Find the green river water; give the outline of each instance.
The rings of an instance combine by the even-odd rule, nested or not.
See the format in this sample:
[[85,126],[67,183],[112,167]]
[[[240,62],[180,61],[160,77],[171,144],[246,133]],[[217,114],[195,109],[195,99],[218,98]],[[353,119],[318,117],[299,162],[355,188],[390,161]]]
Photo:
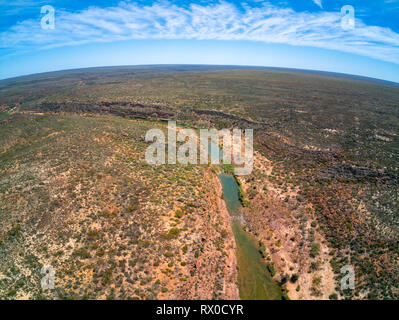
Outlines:
[[250,300],[279,300],[282,296],[281,288],[271,276],[259,252],[256,240],[248,233],[244,230],[239,220],[234,218],[238,216],[241,205],[239,198],[239,191],[237,183],[233,175],[221,174],[219,176],[223,189],[223,196],[228,210],[233,219],[233,232],[235,237],[237,248],[238,280],[238,285],[241,299]]

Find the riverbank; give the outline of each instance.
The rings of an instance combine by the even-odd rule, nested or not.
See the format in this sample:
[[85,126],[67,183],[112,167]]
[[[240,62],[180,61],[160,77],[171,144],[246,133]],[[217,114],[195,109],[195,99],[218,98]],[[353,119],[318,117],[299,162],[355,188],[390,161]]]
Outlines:
[[237,263],[236,250],[237,250],[235,238],[233,232],[233,222],[232,218],[229,213],[225,202],[223,198],[223,194],[222,185],[219,179],[214,175],[213,182],[215,187],[217,198],[217,207],[222,219],[223,228],[226,230],[226,235],[227,243],[225,243],[226,261],[227,267],[225,270],[225,279],[229,281],[224,282],[224,288],[225,296],[229,297],[233,300],[240,300],[239,289],[237,283],[238,279],[237,268]]

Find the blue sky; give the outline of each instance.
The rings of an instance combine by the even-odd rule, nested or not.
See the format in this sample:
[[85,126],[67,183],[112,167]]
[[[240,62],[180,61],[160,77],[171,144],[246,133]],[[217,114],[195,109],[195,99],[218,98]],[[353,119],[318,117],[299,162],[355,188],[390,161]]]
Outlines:
[[[210,64],[253,65],[320,70],[353,74],[399,82],[399,0],[348,0],[222,1],[166,1],[58,0],[24,0],[8,1],[0,0],[0,79],[34,73],[84,67],[147,64]],[[55,10],[55,29],[43,29],[40,22],[44,15],[39,11],[43,5],[52,5]],[[345,4],[354,7],[355,27],[350,29],[343,27],[341,9]]]

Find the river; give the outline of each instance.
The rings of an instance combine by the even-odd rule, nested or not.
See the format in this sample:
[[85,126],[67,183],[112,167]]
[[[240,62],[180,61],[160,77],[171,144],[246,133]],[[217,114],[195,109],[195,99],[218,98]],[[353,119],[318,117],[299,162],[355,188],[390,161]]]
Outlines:
[[[238,286],[241,300],[282,300],[282,292],[281,288],[273,278],[266,267],[266,263],[260,254],[256,239],[244,230],[240,213],[241,203],[239,199],[239,189],[236,180],[232,174],[219,174],[219,179],[222,185],[223,191],[223,197],[230,215],[232,216],[232,228],[236,243],[236,252],[238,271]],[[210,160],[223,159],[223,153],[219,146],[211,142],[208,145],[208,152],[210,156]],[[217,152],[212,153],[212,149]]]
[[239,191],[237,183],[235,179],[232,175],[220,174],[219,178],[223,188],[223,196],[228,210],[233,219],[233,232],[235,237],[237,249],[236,251],[238,270],[238,283],[240,298],[246,300],[280,300],[282,296],[281,288],[271,276],[258,249],[257,242],[249,233],[244,230],[240,220],[240,210],[241,204],[239,200]]

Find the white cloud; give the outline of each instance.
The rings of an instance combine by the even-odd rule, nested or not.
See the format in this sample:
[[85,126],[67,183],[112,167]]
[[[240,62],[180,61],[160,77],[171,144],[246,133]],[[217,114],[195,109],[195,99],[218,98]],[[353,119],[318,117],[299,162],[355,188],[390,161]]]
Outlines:
[[244,5],[244,11],[240,10],[234,5],[226,2],[204,5],[192,4],[186,8],[166,3],[158,3],[151,6],[144,6],[129,2],[121,2],[118,6],[105,8],[94,7],[78,12],[56,11],[56,29],[42,31],[39,20],[27,20],[16,24],[0,34],[0,48],[16,51],[24,49],[58,47],[93,42],[109,42],[117,40],[142,39],[203,39],[260,41],[264,42],[317,47],[337,50],[359,54],[390,62],[399,63],[399,34],[387,28],[366,25],[360,20],[356,20],[356,27],[353,31],[341,29],[341,12],[297,12],[288,8],[281,8],[268,3],[260,7],[254,8]]
[[322,0],[313,0],[313,2],[321,8],[322,8]]

